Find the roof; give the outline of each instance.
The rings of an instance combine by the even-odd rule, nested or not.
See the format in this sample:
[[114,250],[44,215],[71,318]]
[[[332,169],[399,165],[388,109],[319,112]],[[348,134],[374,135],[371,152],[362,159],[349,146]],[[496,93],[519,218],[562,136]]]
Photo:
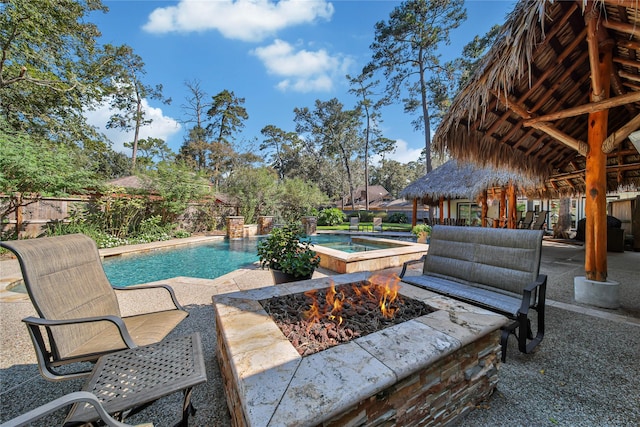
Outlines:
[[[546,180],[545,194],[551,195],[583,193],[586,163],[585,150],[588,134],[588,112],[603,108],[601,104],[590,103],[591,68],[585,16],[589,16],[591,1],[520,1],[504,23],[501,36],[484,58],[469,83],[457,96],[434,136],[434,146],[440,151],[462,160],[487,165],[504,167]],[[602,101],[608,108],[608,134],[617,133],[620,141],[607,156],[607,189],[614,192],[621,185],[640,186],[640,155],[627,136],[640,127],[640,16],[637,0],[595,0],[596,25],[606,30],[608,37],[600,47],[601,53],[608,42],[612,49],[612,78],[609,98]]]
[[484,168],[471,163],[465,163],[454,160],[450,160],[410,184],[400,192],[400,196],[410,199],[416,198],[423,199],[428,203],[437,203],[440,197],[447,199],[462,198],[476,200],[483,191],[491,188],[507,186],[512,182],[516,183],[519,187],[533,189],[543,183],[521,176],[523,175],[504,169]]
[[139,177],[134,175],[130,175],[108,181],[107,184],[112,186],[119,187],[137,189],[150,189],[150,180],[144,180]]

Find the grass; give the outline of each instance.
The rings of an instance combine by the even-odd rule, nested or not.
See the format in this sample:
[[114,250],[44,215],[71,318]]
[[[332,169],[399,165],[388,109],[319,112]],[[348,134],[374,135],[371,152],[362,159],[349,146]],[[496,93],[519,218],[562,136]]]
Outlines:
[[[411,228],[411,224],[387,223],[382,223],[382,231],[391,231],[410,232],[412,227]],[[330,230],[349,231],[349,223],[345,222],[338,225],[332,226],[317,226],[317,230]],[[360,222],[360,225],[371,229],[373,222]]]

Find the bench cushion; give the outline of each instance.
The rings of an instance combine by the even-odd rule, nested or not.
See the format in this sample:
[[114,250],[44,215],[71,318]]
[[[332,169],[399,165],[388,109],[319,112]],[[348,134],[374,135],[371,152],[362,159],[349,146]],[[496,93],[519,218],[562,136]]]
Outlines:
[[541,245],[543,230],[519,230],[446,226],[434,226],[432,233],[429,248],[422,273],[466,284],[477,284],[520,295],[525,287],[535,281],[539,273]]
[[472,284],[466,284],[431,275],[421,275],[419,276],[404,276],[402,280],[407,283],[434,291],[440,294],[461,300],[472,302],[473,304],[482,306],[492,310],[500,312],[513,318],[516,317],[522,301],[522,296],[510,295],[475,286]]

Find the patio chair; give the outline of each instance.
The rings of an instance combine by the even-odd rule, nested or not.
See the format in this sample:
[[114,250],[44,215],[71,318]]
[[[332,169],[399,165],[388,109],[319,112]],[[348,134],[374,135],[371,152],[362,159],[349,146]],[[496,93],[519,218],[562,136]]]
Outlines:
[[[85,364],[70,366],[61,374],[53,368],[79,362],[95,362],[101,355],[124,349],[156,343],[164,339],[188,314],[179,304],[172,289],[165,285],[122,287],[112,287],[103,269],[101,259],[95,242],[87,236],[80,234],[13,241],[2,241],[0,245],[15,253],[19,261],[25,285],[32,303],[39,316],[22,319],[27,325],[36,353],[40,372],[45,379],[55,381],[86,376],[91,372]],[[126,317],[122,317],[118,299],[120,292],[149,292],[145,296],[157,309]]]
[[538,215],[533,222],[531,226],[531,229],[538,230],[545,230],[546,223],[548,212],[549,211],[543,211],[538,214]]
[[382,218],[380,217],[374,217],[373,219],[372,230],[373,232],[378,231],[382,232]]
[[530,229],[534,219],[535,211],[527,211],[524,217],[519,221],[517,229]]
[[349,231],[359,231],[359,218],[357,217],[350,217]]
[[[33,425],[33,421],[41,420],[56,411],[72,404],[82,402],[94,408],[103,424],[110,427],[134,427],[129,424],[122,423],[111,417],[104,409],[98,398],[92,393],[85,391],[79,391],[70,393],[45,404],[17,417],[3,423],[0,427],[17,427]],[[141,424],[136,427],[153,427],[153,424]]]

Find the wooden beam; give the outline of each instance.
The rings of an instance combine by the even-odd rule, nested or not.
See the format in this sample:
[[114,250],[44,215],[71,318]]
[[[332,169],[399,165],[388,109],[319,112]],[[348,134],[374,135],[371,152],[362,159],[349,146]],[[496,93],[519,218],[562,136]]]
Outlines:
[[634,92],[608,99],[579,106],[567,109],[562,111],[528,119],[522,124],[525,126],[531,126],[538,122],[547,122],[565,118],[573,117],[584,114],[607,110],[611,108],[635,102],[640,102],[640,92]]
[[585,155],[587,151],[588,147],[586,143],[582,141],[576,139],[562,132],[549,123],[535,123],[531,125],[531,126],[545,133],[553,138],[559,142],[573,149],[579,153]]
[[482,227],[487,227],[488,200],[487,194],[487,190],[484,190],[481,195],[482,208],[481,209],[481,223]]
[[602,149],[603,153],[610,153],[624,140],[633,132],[640,129],[640,114],[638,114],[626,124],[616,131],[611,134],[607,138],[603,143]]
[[[628,34],[637,36],[640,35],[640,28],[636,25],[611,20],[607,19],[600,21],[605,28],[610,29]],[[634,6],[630,5],[626,7],[638,8],[638,4],[636,1]]]
[[618,57],[613,57],[613,62],[632,67],[636,67],[636,68],[640,69],[640,62],[636,60],[626,58]]
[[629,7],[634,8],[638,7],[638,3],[637,0],[600,0],[605,4],[617,7]]
[[620,70],[618,73],[621,78],[623,78],[637,82],[640,82],[640,75],[635,74],[627,72],[623,70]]

